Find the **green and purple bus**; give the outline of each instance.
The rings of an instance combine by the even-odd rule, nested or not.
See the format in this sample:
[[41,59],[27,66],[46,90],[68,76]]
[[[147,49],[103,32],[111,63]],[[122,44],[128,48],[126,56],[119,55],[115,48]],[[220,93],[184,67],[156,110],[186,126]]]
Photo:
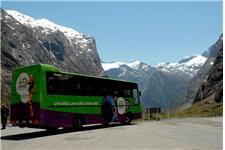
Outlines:
[[141,113],[140,94],[137,83],[119,80],[74,73],[63,72],[59,69],[51,65],[43,64],[37,64],[35,65],[21,67],[14,70],[12,75],[11,98],[11,113],[10,121],[13,126],[43,128],[65,128],[70,127],[79,128],[83,125],[90,124],[107,124],[111,122],[120,122],[129,124],[132,120],[141,119]]

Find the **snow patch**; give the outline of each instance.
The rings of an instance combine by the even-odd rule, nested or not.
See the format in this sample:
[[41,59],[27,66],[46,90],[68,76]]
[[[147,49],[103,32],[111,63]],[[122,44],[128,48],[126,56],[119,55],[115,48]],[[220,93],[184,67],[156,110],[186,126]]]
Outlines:
[[94,50],[88,49],[87,52],[92,52]]
[[127,64],[123,62],[113,62],[111,63],[102,63],[102,66],[105,71],[115,68],[118,68],[122,65]]
[[106,63],[102,63],[102,66],[105,71],[115,68],[119,68],[121,65],[125,65],[133,69],[142,69],[146,71],[149,71],[150,67],[146,64],[143,63],[139,61],[135,61],[130,63],[120,62],[114,62]]
[[189,61],[186,63],[186,64],[190,66],[193,65],[200,66],[204,64],[207,59],[206,57],[199,55],[193,58]]
[[43,18],[44,19],[35,19],[29,16],[23,14],[17,11],[13,10],[6,10],[7,13],[13,17],[19,22],[22,24],[32,28],[42,28],[42,32],[44,32],[46,34],[50,34],[52,32],[60,31],[64,33],[64,34],[69,40],[71,44],[73,43],[73,39],[76,38],[81,40],[78,42],[84,43],[88,41],[85,39],[83,39],[83,35],[77,31],[71,28],[61,26],[61,25],[56,24],[52,22],[47,19]]
[[186,59],[192,57],[193,57],[193,58],[186,62],[180,63],[158,63],[155,67],[161,70],[162,71],[167,72],[171,72],[171,73],[176,71],[177,72],[181,72],[190,76],[193,77],[197,72],[200,68],[205,62],[207,59],[206,57],[199,55],[198,55],[194,57],[192,56],[194,55],[190,56],[184,58],[182,59]]
[[4,17],[7,19],[11,19],[11,16],[7,15]]
[[131,68],[136,69],[138,69],[141,63],[140,61],[133,61],[135,62],[127,63],[125,64]]
[[11,28],[13,30],[15,30],[13,27],[8,24],[6,25]]

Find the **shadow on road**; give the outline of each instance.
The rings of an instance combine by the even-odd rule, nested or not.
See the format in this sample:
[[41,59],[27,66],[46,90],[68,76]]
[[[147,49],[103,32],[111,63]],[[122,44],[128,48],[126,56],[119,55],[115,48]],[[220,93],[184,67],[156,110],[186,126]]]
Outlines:
[[48,136],[63,134],[75,132],[86,131],[94,130],[98,129],[109,128],[121,126],[126,126],[135,125],[135,123],[133,123],[129,125],[117,124],[111,124],[107,126],[99,125],[88,126],[81,128],[83,129],[77,130],[70,128],[63,129],[59,130],[52,131],[44,130],[46,131],[41,131],[26,133],[17,134],[5,136],[1,136],[1,140],[23,140],[36,138]]

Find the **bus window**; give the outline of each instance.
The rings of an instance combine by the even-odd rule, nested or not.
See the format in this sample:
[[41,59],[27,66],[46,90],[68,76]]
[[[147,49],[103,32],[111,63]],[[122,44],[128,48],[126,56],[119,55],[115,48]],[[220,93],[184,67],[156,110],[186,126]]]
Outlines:
[[138,90],[137,89],[133,89],[133,92],[134,102],[136,104],[140,103],[139,102]]
[[132,91],[130,90],[124,90],[124,96],[127,97],[132,97]]
[[46,72],[47,90],[47,94],[50,95],[70,95],[91,96],[101,96],[110,95],[120,97],[134,97],[135,99],[135,103],[138,103],[138,100],[137,85],[132,83],[124,83],[120,81],[106,80],[107,79],[92,78],[84,76],[75,75],[67,74],[60,73]]
[[46,74],[47,86],[47,94],[50,95],[71,95],[71,93],[73,93],[78,92],[77,88],[78,89],[80,89],[80,88],[79,83],[75,83],[71,75],[62,74],[56,73],[47,72]]

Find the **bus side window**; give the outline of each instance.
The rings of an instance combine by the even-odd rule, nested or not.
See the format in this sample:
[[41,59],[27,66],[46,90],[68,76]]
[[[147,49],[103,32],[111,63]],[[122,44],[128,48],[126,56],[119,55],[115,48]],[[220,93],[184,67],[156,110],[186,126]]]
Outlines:
[[55,78],[51,76],[48,76],[47,81],[47,93],[50,94],[54,94],[54,89],[55,91],[56,87],[54,80],[55,82]]
[[127,97],[132,97],[132,92],[129,88],[129,90],[124,90],[124,96]]
[[90,96],[94,94],[94,89],[91,85],[87,85],[87,90],[86,88],[87,95],[91,95]]
[[139,96],[138,91],[137,89],[133,89],[133,92],[134,104],[138,104],[139,102],[139,97],[138,94]]

